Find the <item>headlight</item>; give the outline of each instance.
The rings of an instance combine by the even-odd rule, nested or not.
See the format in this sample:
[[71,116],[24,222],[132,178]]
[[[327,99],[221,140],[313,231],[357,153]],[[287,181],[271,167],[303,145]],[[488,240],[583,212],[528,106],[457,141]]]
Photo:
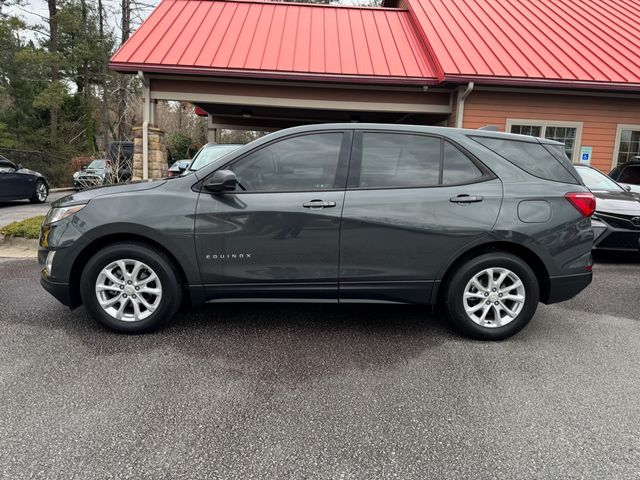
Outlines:
[[73,175],[73,179],[76,179],[80,176],[81,172],[82,171],[75,171]]
[[597,218],[593,218],[592,216],[591,221],[592,228],[594,232],[594,241],[596,240],[604,233],[608,230],[608,225],[599,219]]
[[86,204],[81,204],[68,207],[55,208],[51,208],[47,214],[43,222],[43,225],[48,225],[59,221],[72,215],[76,213],[86,206]]

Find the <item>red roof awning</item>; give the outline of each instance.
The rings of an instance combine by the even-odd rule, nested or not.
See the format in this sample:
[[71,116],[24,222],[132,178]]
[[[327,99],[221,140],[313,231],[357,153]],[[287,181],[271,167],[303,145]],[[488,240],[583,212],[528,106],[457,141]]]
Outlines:
[[640,17],[640,2],[624,0],[385,0],[389,5],[399,3],[403,8],[371,8],[248,0],[163,0],[150,16],[111,59],[110,65],[114,70],[177,73],[202,75],[375,83],[435,85],[443,82],[462,83],[473,81],[480,84],[627,90],[640,90],[640,32],[636,19]]
[[303,79],[315,79],[378,83],[383,82],[423,84],[437,84],[437,72],[407,11],[397,9],[345,7],[251,1],[185,0],[163,0],[149,17],[111,59],[110,67],[119,71],[142,71]]
[[640,16],[640,2],[619,0],[405,0],[406,5],[433,53],[446,81],[461,83],[474,80],[478,83],[535,86],[558,86],[579,88],[638,89],[640,85],[640,32],[637,21]]

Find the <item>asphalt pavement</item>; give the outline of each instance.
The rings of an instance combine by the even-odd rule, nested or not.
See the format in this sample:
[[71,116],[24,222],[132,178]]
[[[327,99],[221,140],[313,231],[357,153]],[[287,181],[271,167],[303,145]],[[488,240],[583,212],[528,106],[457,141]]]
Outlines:
[[10,202],[0,202],[0,226],[3,226],[14,221],[19,221],[39,215],[45,215],[54,201],[72,193],[71,191],[65,191],[63,192],[50,192],[46,202],[42,204],[33,204],[28,201],[30,200],[21,200]]
[[640,264],[596,264],[594,283],[576,299],[556,306],[542,306],[527,329],[508,341],[489,343],[461,338],[425,308],[375,305],[212,305],[179,314],[174,323],[159,333],[130,337],[106,331],[89,319],[83,308],[70,312],[41,289],[37,282],[38,267],[34,260],[4,260],[0,266],[0,478],[132,479],[380,479],[640,479]]

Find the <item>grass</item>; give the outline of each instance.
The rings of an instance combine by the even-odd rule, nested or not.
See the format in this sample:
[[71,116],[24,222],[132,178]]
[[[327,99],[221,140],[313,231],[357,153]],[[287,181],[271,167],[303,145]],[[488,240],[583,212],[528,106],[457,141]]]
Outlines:
[[0,228],[0,234],[10,237],[20,237],[30,239],[39,239],[40,228],[44,218],[44,216],[37,216],[20,221],[13,222]]

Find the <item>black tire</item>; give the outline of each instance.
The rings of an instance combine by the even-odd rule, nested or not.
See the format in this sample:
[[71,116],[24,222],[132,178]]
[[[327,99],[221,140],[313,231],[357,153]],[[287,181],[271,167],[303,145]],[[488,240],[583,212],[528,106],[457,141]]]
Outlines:
[[[44,203],[48,197],[49,192],[49,188],[43,180],[37,180],[34,186],[33,196],[30,198],[30,202],[38,204]],[[41,198],[40,191],[44,192],[44,198]]]
[[[172,260],[163,252],[142,243],[123,242],[110,245],[97,252],[86,264],[81,276],[81,282],[80,293],[86,309],[95,320],[116,331],[124,333],[143,333],[152,331],[157,329],[170,320],[176,313],[182,302],[182,296],[183,292],[179,273]],[[128,259],[142,262],[150,267],[157,276],[161,287],[162,295],[156,308],[148,317],[135,321],[129,321],[119,320],[108,313],[101,307],[96,294],[96,282],[101,271],[114,261]]]
[[[529,322],[535,313],[539,302],[539,285],[536,275],[528,265],[520,257],[504,252],[491,252],[472,258],[457,268],[445,286],[444,309],[447,316],[453,325],[463,334],[470,337],[487,340],[501,340],[512,336],[524,328]],[[500,268],[509,270],[518,276],[524,286],[525,298],[523,306],[514,319],[502,326],[489,327],[478,324],[471,319],[465,310],[464,301],[465,288],[474,276],[488,268]],[[485,301],[480,299],[479,303]]]

